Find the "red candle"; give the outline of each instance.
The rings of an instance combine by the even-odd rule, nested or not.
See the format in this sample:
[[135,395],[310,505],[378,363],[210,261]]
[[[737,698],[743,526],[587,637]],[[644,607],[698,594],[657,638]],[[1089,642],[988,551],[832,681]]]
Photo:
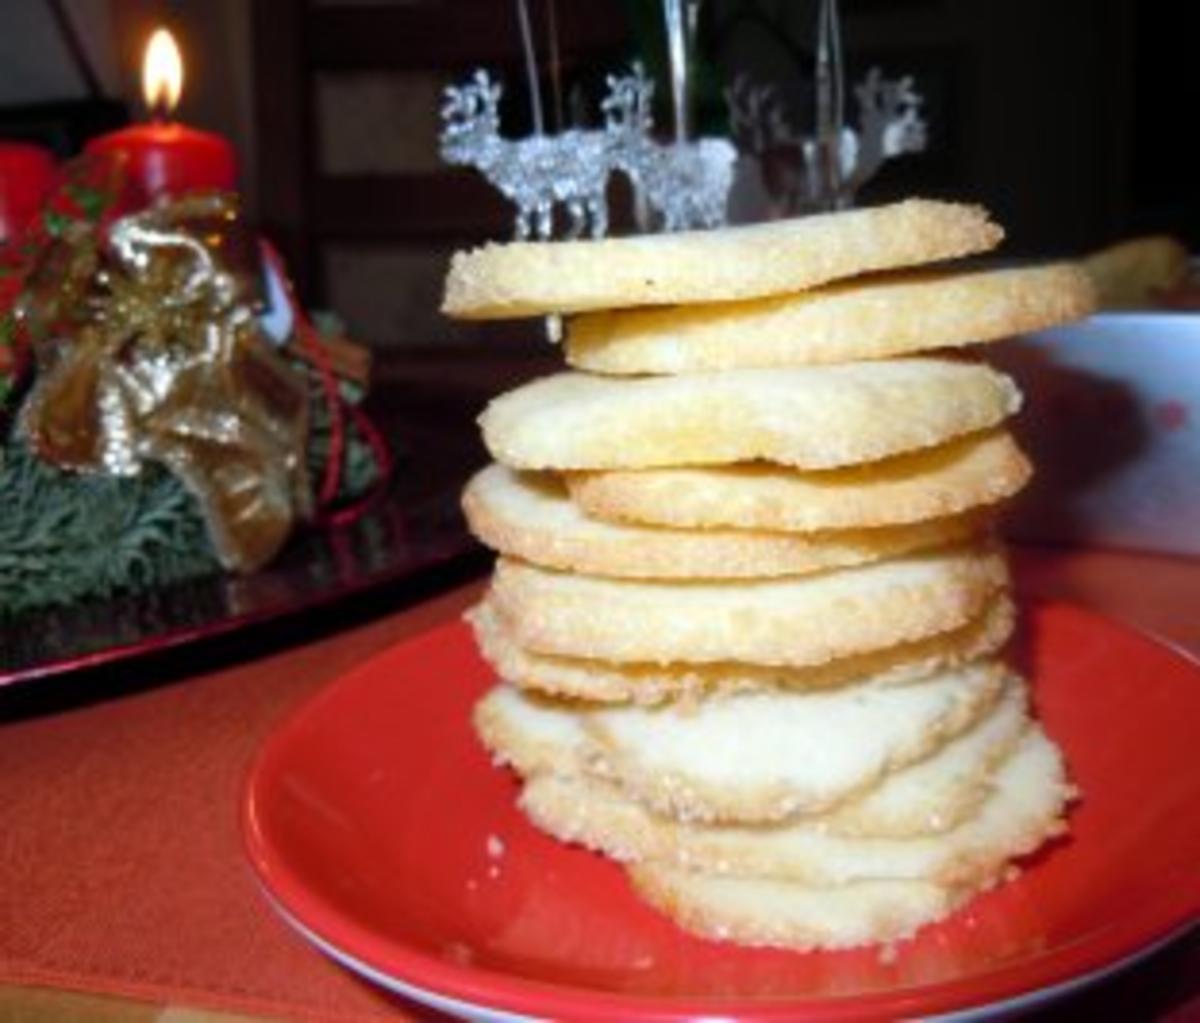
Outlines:
[[147,46],[143,67],[143,91],[153,119],[149,123],[132,126],[92,139],[84,150],[90,154],[124,154],[127,178],[134,193],[146,201],[165,195],[176,196],[191,191],[211,189],[232,190],[236,187],[237,167],[233,145],[221,136],[165,120],[165,115],[175,108],[182,88],[182,62],[174,40],[165,29],[158,29]]
[[49,152],[35,145],[17,142],[0,142],[0,244],[20,235],[39,210],[54,182],[54,160]]
[[191,191],[210,189],[232,190],[236,185],[237,170],[232,145],[222,137],[173,122],[154,122],[130,127],[92,139],[85,148],[89,154],[125,154],[127,179],[140,197],[150,200],[163,195],[175,196]]

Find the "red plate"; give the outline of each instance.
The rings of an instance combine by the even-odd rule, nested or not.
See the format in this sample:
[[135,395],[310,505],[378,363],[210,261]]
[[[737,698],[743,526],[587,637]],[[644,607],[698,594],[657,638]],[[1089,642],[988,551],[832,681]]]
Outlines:
[[328,689],[275,734],[252,772],[242,814],[248,853],[270,898],[289,920],[325,951],[382,984],[444,1008],[583,1020],[676,1019],[704,1014],[759,1019],[820,1020],[927,1015],[990,1005],[1085,981],[1153,947],[1200,917],[1200,771],[1196,725],[1200,718],[1200,670],[1193,662],[1105,619],[1062,604],[1033,608],[1026,653],[1039,713],[1066,753],[1084,797],[1073,813],[1071,836],[1038,854],[1016,882],[979,898],[943,924],[928,928],[886,962],[874,950],[813,954],[743,949],[689,937],[633,897],[619,868],[597,856],[552,842],[529,826],[514,808],[516,785],[507,773],[492,767],[469,730],[468,711],[492,678],[462,625],[449,625],[389,651]]

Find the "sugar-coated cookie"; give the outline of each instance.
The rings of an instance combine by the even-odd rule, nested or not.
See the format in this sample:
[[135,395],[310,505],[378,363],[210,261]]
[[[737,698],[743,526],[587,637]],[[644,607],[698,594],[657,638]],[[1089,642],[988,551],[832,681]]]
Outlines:
[[810,886],[772,879],[732,877],[694,872],[656,862],[628,864],[627,871],[638,894],[686,930],[707,938],[751,946],[779,947],[799,951],[844,949],[864,945],[893,942],[911,937],[920,927],[946,917],[974,893],[974,889],[917,880],[869,880],[834,886]]
[[708,467],[568,473],[566,479],[572,499],[588,516],[609,521],[692,529],[732,528],[779,531],[798,531],[879,526],[946,516],[994,503],[1018,493],[1031,476],[1031,465],[1007,432],[997,430],[974,434],[945,444],[867,464],[812,473],[764,463]]
[[997,245],[1004,234],[981,207],[912,198],[894,204],[714,230],[573,241],[494,243],[453,256],[446,282],[442,311],[461,318],[506,318],[636,306],[746,299],[795,291],[871,271],[922,264],[985,251]]
[[1061,755],[1038,727],[1033,725],[995,772],[993,788],[974,817],[943,833],[909,838],[850,838],[828,834],[806,819],[767,826],[682,822],[651,812],[612,783],[590,776],[537,775],[525,784],[520,801],[523,810],[540,827],[560,840],[578,843],[624,862],[654,861],[704,873],[773,878],[813,885],[836,885],[860,880],[915,879],[951,885],[974,884],[995,875],[1003,863],[1032,851],[1062,829],[1062,812],[1071,791],[1065,780]]
[[[1009,756],[1028,723],[1025,686],[1013,676],[988,710],[975,722],[926,757],[885,774],[878,783],[828,809],[795,815],[788,823],[804,823],[820,834],[854,838],[902,839],[946,833],[976,815],[992,791],[995,768]],[[595,708],[583,702],[548,699],[518,694],[511,686],[501,684],[492,688],[477,704],[473,718],[478,735],[494,756],[530,781],[546,776],[569,780],[590,777],[621,787],[620,777],[587,726],[588,717]]]
[[881,783],[853,800],[843,803],[814,821],[826,833],[838,836],[898,839],[937,834],[951,830],[976,815],[991,792],[994,770],[1012,751],[1027,723],[1027,687],[1014,679],[1001,699],[977,722],[951,739],[933,754],[888,775]]
[[1002,694],[1005,676],[997,664],[984,662],[902,685],[873,684],[802,693],[762,692],[707,699],[693,706],[645,708],[613,704],[587,714],[583,726],[599,751],[597,759],[624,791],[660,813],[687,820],[765,822],[824,812],[875,785],[888,773],[927,756],[980,720]]
[[735,530],[681,530],[608,523],[585,516],[568,496],[560,480],[551,473],[522,473],[494,464],[477,473],[464,491],[463,506],[470,529],[482,542],[501,553],[546,567],[609,577],[676,579],[757,578],[806,574],[869,562],[917,550],[963,542],[982,533],[988,523],[978,516],[961,515],[896,526],[808,533]]
[[494,606],[521,647],[542,653],[624,662],[699,663],[734,661],[764,665],[808,666],[928,637],[963,626],[977,616],[1008,580],[1004,558],[986,545],[908,555],[883,562],[814,575],[768,580],[681,582],[605,579],[546,570],[507,558],[498,559],[489,594]]
[[760,459],[804,469],[825,469],[868,462],[943,443],[961,435],[996,426],[1020,407],[1020,393],[1010,378],[983,365],[947,359],[911,358],[842,365],[778,369],[743,369],[683,376],[618,379],[568,371],[539,379],[492,400],[480,418],[485,443],[495,460],[514,469],[631,469],[726,464]]
[[651,705],[670,700],[696,700],[708,695],[779,689],[804,691],[872,681],[899,684],[994,654],[1010,638],[1014,623],[1014,605],[1009,598],[1000,594],[963,626],[922,639],[807,667],[762,666],[730,661],[707,664],[671,663],[624,663],[542,654],[521,647],[487,598],[467,614],[481,652],[504,679],[523,689],[549,696],[583,700]]
[[625,793],[660,813],[684,820],[762,822],[819,814],[873,787],[888,773],[932,753],[985,716],[1005,689],[1004,672],[994,664],[982,663],[897,686],[870,684],[807,693],[763,692],[708,699],[688,708],[593,707],[532,696],[505,684],[489,692],[476,711],[477,728],[492,752],[524,774],[597,772],[616,781]]
[[573,317],[567,328],[566,360],[576,368],[606,374],[682,374],[734,368],[787,367],[866,360],[969,345],[1041,329],[1085,316],[1095,308],[1095,294],[1089,276],[1075,264],[989,271],[885,275],[831,285],[821,289],[739,303],[711,303],[673,307],[605,311]]

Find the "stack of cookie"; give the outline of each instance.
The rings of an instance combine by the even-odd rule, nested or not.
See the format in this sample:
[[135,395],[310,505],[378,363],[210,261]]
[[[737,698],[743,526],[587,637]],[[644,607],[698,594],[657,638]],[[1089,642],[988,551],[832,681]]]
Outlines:
[[1014,861],[1060,830],[1069,789],[1059,752],[1030,717],[1026,684],[997,658],[1015,620],[1004,559],[989,531],[995,507],[1025,484],[1030,467],[1003,427],[1021,401],[1012,380],[961,353],[962,347],[1074,318],[1091,307],[1088,281],[1069,265],[982,272],[907,269],[993,248],[1003,234],[979,208],[918,201],[738,229],[630,239],[495,245],[454,257],[444,308],[466,317],[568,314],[566,353],[576,370],[535,381],[493,401],[480,420],[495,462],[470,481],[463,502],[473,532],[500,554],[488,595],[470,616],[481,649],[502,680],[477,706],[476,728],[489,750],[524,778],[520,805],[541,829],[624,862],[639,892],[691,930],[744,943],[827,949],[902,938],[1003,876]]

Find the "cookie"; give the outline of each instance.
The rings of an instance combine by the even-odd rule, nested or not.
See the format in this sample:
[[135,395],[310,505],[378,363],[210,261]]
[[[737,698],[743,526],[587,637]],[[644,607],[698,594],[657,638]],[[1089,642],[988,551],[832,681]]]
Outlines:
[[[824,835],[865,838],[907,838],[945,833],[977,814],[992,790],[992,776],[997,765],[1007,757],[1027,725],[1025,687],[1014,679],[980,719],[927,757],[884,776],[878,784],[826,811],[796,817]],[[519,693],[511,686],[502,684],[494,687],[476,705],[474,720],[477,733],[498,762],[508,764],[529,781],[548,776],[570,780],[588,777],[612,783],[615,774],[585,724],[594,707],[579,701],[551,700]]]
[[795,291],[876,270],[917,265],[985,251],[997,245],[1004,234],[981,207],[915,199],[895,204],[715,230],[591,240],[491,244],[453,256],[447,277],[442,311],[460,318],[506,318],[636,306],[749,299]]
[[571,498],[588,516],[608,521],[691,529],[738,529],[790,531],[870,527],[911,522],[952,515],[1000,501],[1017,493],[1031,477],[1031,465],[1007,432],[989,431],[869,464],[817,472],[804,472],[763,463],[716,467],[570,473],[565,476]]
[[1089,254],[1082,262],[1082,266],[1094,283],[1102,308],[1132,308],[1153,309],[1161,304],[1164,294],[1186,281],[1192,265],[1190,249],[1177,238],[1169,235],[1150,235],[1127,239]]
[[586,704],[570,701],[546,699],[535,694],[523,694],[510,685],[500,683],[489,690],[475,705],[471,718],[477,735],[498,763],[509,765],[521,776],[530,777],[542,774],[580,775],[588,770],[596,752],[583,730],[583,715],[589,709]]
[[619,705],[587,712],[582,724],[597,751],[596,764],[629,795],[660,813],[690,821],[766,822],[822,813],[877,784],[888,773],[927,756],[981,719],[1001,696],[1005,675],[997,664],[985,662],[902,685],[862,685],[805,693],[750,693],[703,700],[692,706],[647,708]]
[[901,940],[912,936],[921,926],[946,917],[975,892],[968,887],[950,887],[926,881],[902,880],[870,880],[835,886],[807,886],[785,881],[700,874],[661,863],[648,862],[629,865],[627,872],[637,892],[650,904],[674,920],[683,929],[703,937],[750,946],[780,947],[796,951],[832,950]]
[[477,473],[464,492],[463,507],[472,534],[500,553],[550,568],[611,577],[675,579],[758,578],[806,574],[869,562],[911,551],[963,542],[983,532],[986,522],[974,516],[959,516],[897,526],[858,530],[837,530],[808,534],[736,530],[680,530],[612,524],[588,518],[570,501],[560,480],[552,474],[520,473],[494,464]]
[[1095,309],[1095,294],[1089,277],[1079,266],[1064,264],[970,273],[892,274],[838,284],[821,289],[739,303],[708,303],[678,307],[602,311],[573,318],[567,327],[566,360],[576,368],[604,374],[683,374],[735,368],[788,367],[867,360],[970,345],[1036,330],[1083,317]]
[[950,740],[930,756],[887,776],[883,782],[858,798],[842,804],[813,821],[827,834],[849,837],[907,838],[950,831],[977,814],[992,790],[992,777],[997,765],[1008,757],[1028,723],[1026,686],[1014,680],[998,703],[979,721]]
[[744,369],[685,376],[619,379],[569,372],[542,378],[492,400],[480,418],[485,443],[495,460],[514,469],[630,469],[723,464],[760,459],[804,469],[821,469],[870,462],[915,449],[936,446],[961,435],[995,426],[1020,408],[1020,394],[1010,378],[983,365],[943,359],[915,358],[843,365],[771,370]]
[[932,881],[944,885],[975,885],[995,875],[1005,862],[1028,853],[1062,830],[1062,812],[1071,791],[1066,783],[1060,754],[1038,727],[1027,729],[1011,755],[996,769],[993,788],[975,817],[944,833],[910,838],[852,838],[830,835],[804,820],[771,826],[685,823],[652,813],[612,784],[586,776],[567,778],[545,775],[529,780],[520,797],[520,806],[536,825],[561,841],[580,844],[623,862],[655,861],[706,874],[771,878],[813,885],[835,885],[864,880],[904,879]]
[[606,579],[551,571],[506,558],[498,559],[489,598],[519,646],[539,653],[622,662],[699,663],[734,661],[763,665],[809,666],[925,638],[959,628],[978,616],[1008,578],[1003,556],[985,545],[928,552],[816,575],[767,580],[680,582]]
[[585,704],[544,700],[503,684],[482,700],[476,713],[476,727],[488,748],[523,774],[596,772],[617,782],[626,794],[662,814],[690,821],[768,822],[822,813],[877,784],[884,775],[929,754],[982,718],[997,701],[1004,686],[1004,672],[995,664],[980,664],[900,686],[864,685],[806,694],[768,692],[709,699],[687,709],[626,707],[594,709]]
[[996,596],[979,616],[957,629],[869,653],[844,657],[821,665],[796,668],[759,666],[735,662],[704,664],[617,663],[540,654],[521,648],[487,599],[467,614],[480,650],[501,677],[520,688],[545,695],[603,702],[630,702],[644,706],[675,699],[699,699],[706,695],[781,689],[804,691],[869,681],[898,684],[994,654],[1008,639],[1013,629],[1014,608],[1007,596]]

